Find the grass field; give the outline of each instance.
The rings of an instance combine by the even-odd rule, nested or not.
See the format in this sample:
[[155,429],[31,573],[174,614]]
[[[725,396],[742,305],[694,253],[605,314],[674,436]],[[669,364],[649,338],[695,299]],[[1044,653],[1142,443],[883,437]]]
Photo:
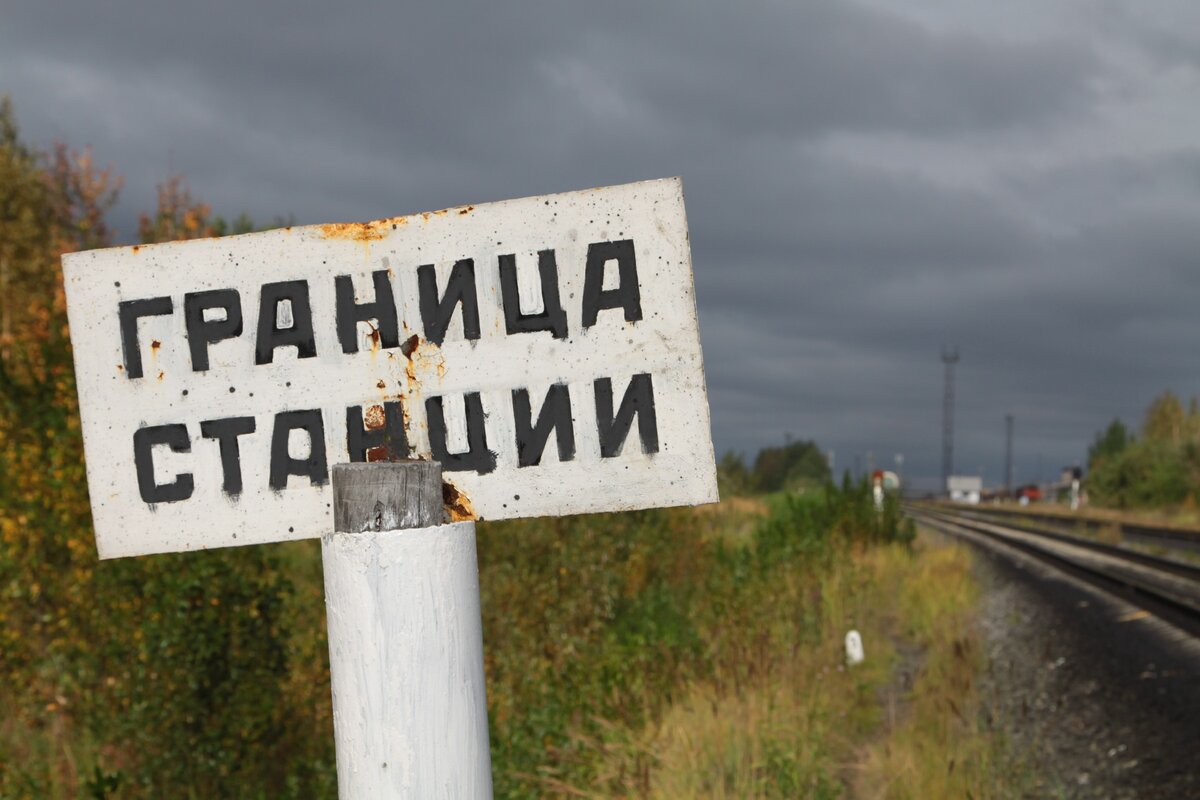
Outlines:
[[[741,498],[713,507],[479,525],[479,547],[494,774],[497,797],[898,797],[1003,796],[1022,779],[1002,739],[976,722],[974,679],[983,662],[971,623],[975,590],[964,551],[917,541],[894,505],[877,515],[864,486],[792,496]],[[133,665],[91,664],[112,641],[102,635],[63,654],[22,664],[0,695],[9,710],[0,726],[0,798],[210,797],[335,797],[319,551],[314,541],[275,547],[271,561],[251,564],[279,602],[267,606],[216,575],[236,569],[253,549],[227,552],[221,562],[174,561],[136,610],[122,612]],[[868,656],[862,666],[845,667],[842,638],[851,627],[862,632]],[[266,699],[237,691],[238,681],[250,683]],[[226,592],[195,593],[207,580]],[[199,570],[198,574],[162,578],[170,571]],[[266,650],[256,632],[278,645]]]

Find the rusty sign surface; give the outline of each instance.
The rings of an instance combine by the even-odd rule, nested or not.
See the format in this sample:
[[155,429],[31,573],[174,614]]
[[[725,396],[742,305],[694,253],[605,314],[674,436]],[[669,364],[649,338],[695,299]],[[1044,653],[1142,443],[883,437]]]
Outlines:
[[221,238],[90,251],[63,256],[96,540],[102,558],[317,537],[331,529],[330,466],[338,462],[433,456],[444,463],[448,517],[494,519],[695,504],[718,500],[681,180],[668,179],[458,208],[364,223],[306,226]]

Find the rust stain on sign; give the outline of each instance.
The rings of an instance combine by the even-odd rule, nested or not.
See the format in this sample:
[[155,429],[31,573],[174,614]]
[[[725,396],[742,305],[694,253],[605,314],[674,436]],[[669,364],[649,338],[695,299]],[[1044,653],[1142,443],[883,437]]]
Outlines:
[[443,501],[447,517],[452,522],[475,520],[477,516],[468,497],[450,481],[443,479]]
[[[324,239],[340,239],[364,242],[380,240],[386,237],[389,232],[407,224],[411,218],[419,216],[423,222],[429,222],[431,218],[445,216],[454,211],[460,216],[469,214],[475,210],[474,204],[430,212],[423,212],[417,215],[385,218],[364,222],[342,223],[331,223],[318,226]],[[389,275],[393,271],[389,267]]]
[[337,223],[325,224],[320,226],[324,238],[331,239],[346,239],[358,241],[367,241],[384,239],[385,234],[385,222],[390,228],[391,220],[377,220],[377,221],[358,223]]
[[365,426],[369,430],[377,430],[382,429],[385,425],[385,412],[383,406],[379,405],[371,405],[366,411],[364,417]]
[[[393,452],[388,443],[366,449],[365,459],[368,463],[387,462],[402,460],[407,457],[405,453]],[[384,406],[380,404],[375,404],[368,407],[364,414],[364,425],[367,430],[380,430],[386,427],[386,414]]]
[[420,385],[416,372],[416,365],[414,361],[414,356],[420,346],[421,341],[418,335],[414,334],[401,345],[401,352],[406,357],[405,370],[409,392],[416,392]]
[[447,369],[443,352],[440,346],[430,341],[421,339],[417,334],[413,334],[400,344],[400,351],[404,359],[405,384],[410,395],[415,397],[421,391],[422,381],[419,375],[429,376],[436,375],[439,382],[445,377]]

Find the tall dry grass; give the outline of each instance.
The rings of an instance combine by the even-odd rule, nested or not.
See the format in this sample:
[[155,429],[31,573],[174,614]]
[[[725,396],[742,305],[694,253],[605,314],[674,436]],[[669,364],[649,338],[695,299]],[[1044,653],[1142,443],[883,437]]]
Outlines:
[[[971,621],[978,593],[965,550],[923,542],[914,549],[899,543],[849,543],[821,570],[781,584],[768,618],[794,621],[791,625],[767,625],[768,639],[752,653],[753,663],[690,681],[686,691],[649,724],[635,731],[612,726],[587,744],[605,757],[592,786],[553,781],[545,786],[565,796],[675,798],[926,798],[1018,796],[1033,783],[1002,735],[979,722],[976,681],[984,661]],[[843,636],[851,627],[861,631],[868,652],[865,663],[851,668],[844,665]]]

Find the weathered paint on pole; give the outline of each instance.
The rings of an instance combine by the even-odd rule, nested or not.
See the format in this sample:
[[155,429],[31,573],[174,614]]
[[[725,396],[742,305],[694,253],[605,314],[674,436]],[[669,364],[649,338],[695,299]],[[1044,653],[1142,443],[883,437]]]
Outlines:
[[317,537],[332,527],[329,464],[411,457],[439,459],[446,470],[446,502],[455,519],[509,518],[695,504],[717,500],[714,460],[693,289],[689,239],[680,180],[665,179],[352,224],[313,225],[222,238],[88,251],[64,256],[65,281],[98,550],[102,558]]
[[381,463],[337,464],[333,469],[334,531],[353,534],[433,526],[445,522],[441,464],[433,461],[408,460],[399,462]]
[[[337,465],[333,472],[334,496],[340,503],[339,530],[322,537],[339,793],[340,800],[390,800],[394,798],[490,798],[492,793],[478,576],[474,521],[397,530],[376,530],[376,519],[395,518],[418,506],[410,501],[440,484],[435,465],[401,464]],[[431,474],[414,480],[403,475],[431,467]]]

